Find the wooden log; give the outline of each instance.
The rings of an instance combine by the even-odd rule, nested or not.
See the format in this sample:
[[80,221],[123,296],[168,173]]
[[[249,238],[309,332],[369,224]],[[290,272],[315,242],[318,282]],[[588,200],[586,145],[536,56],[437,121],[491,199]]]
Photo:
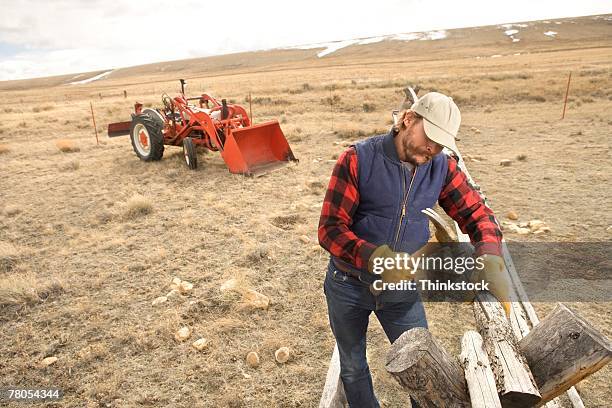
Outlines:
[[[529,300],[520,280],[508,249],[507,243],[504,240],[502,247],[505,262],[513,284],[513,288],[519,300],[516,304],[521,306],[520,310],[525,312],[528,320],[532,327],[536,327],[540,322],[536,312]],[[574,408],[585,408],[583,401],[575,388],[572,387],[567,390],[566,394]],[[520,322],[526,320],[517,314],[517,319],[520,325],[520,333],[512,327],[518,339],[522,339],[529,333],[529,329]],[[554,398],[545,404],[545,408],[561,408],[562,405],[559,398]]]
[[343,408],[347,406],[347,402],[342,381],[340,377],[340,370],[339,351],[336,343],[332,356],[326,378],[326,380],[320,401],[319,408]]
[[[507,269],[511,277],[512,285],[510,299],[517,300],[511,303],[511,307],[510,324],[513,332],[517,339],[521,339],[527,335],[530,331],[529,322],[533,325],[537,324],[539,321],[536,314],[523,289],[515,269],[505,241],[503,244],[504,253]],[[576,390],[572,387],[567,393],[574,408],[584,408],[582,401]],[[470,242],[469,236],[463,233],[455,221],[455,230],[457,234],[459,242]],[[558,397],[545,404],[545,408],[561,408],[562,405]]]
[[524,338],[520,341],[519,346],[529,365],[541,393],[543,403],[566,391],[572,386],[601,368],[612,359],[612,346],[609,340],[584,319],[563,305],[560,304],[544,319]]
[[[502,252],[512,283],[510,299],[512,299],[511,321],[512,329],[519,340],[526,336],[530,329],[529,325],[534,328],[539,322],[538,316],[530,302],[521,282],[507,245],[506,241],[502,237]],[[458,166],[465,174],[470,184],[478,191],[486,206],[490,208],[487,201],[486,196],[479,186],[474,182],[460,153],[456,152],[459,156]],[[573,387],[567,391],[567,395],[571,402],[574,408],[584,408],[584,405],[576,389]],[[463,233],[456,222],[454,224],[459,242],[470,242],[469,236]],[[546,403],[546,408],[561,408],[561,403],[559,397]],[[454,154],[445,148],[446,154],[450,155]]]
[[477,294],[474,304],[474,312],[478,329],[484,340],[484,348],[489,357],[496,382],[498,392],[503,408],[518,407],[530,407],[538,403],[541,399],[537,386],[526,361],[518,347],[518,342],[507,319],[502,306],[493,295],[486,291],[482,291]]
[[[585,408],[585,406],[582,400],[575,387],[571,387],[566,393],[568,397],[574,408]],[[546,408],[551,408],[549,405],[552,403],[550,402],[545,405]],[[559,399],[558,398],[556,398],[551,401],[555,401]],[[556,407],[551,407],[554,408],[558,408]]]
[[436,341],[428,330],[424,328],[414,328],[402,334],[392,345],[387,355],[386,368],[396,379],[423,408],[440,408],[449,407],[458,408],[470,406],[463,369],[457,360],[449,355],[440,344]]
[[462,338],[462,349],[460,359],[463,366],[471,402],[472,408],[502,408],[498,394],[494,375],[487,355],[484,350],[481,336],[476,331],[467,331]]

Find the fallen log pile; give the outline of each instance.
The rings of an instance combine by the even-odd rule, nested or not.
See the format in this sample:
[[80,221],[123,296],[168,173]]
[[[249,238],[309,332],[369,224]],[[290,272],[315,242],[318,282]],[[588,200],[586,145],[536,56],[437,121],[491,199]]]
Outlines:
[[426,329],[420,328],[407,331],[392,345],[387,357],[386,368],[422,407],[471,407],[475,408],[504,407],[533,407],[545,405],[580,381],[601,368],[612,359],[612,345],[606,338],[581,317],[561,304],[524,338],[519,342],[512,331],[501,306],[494,297],[487,292],[481,292],[473,306],[479,333],[470,330],[463,336],[460,360],[452,358]]

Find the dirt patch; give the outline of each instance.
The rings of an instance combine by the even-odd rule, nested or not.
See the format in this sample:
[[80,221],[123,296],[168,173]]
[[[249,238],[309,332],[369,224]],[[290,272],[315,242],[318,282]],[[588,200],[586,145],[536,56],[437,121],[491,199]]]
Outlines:
[[307,220],[303,216],[295,214],[288,215],[283,215],[274,217],[270,220],[271,224],[279,228],[286,230],[290,230],[294,228],[298,224],[304,223]]

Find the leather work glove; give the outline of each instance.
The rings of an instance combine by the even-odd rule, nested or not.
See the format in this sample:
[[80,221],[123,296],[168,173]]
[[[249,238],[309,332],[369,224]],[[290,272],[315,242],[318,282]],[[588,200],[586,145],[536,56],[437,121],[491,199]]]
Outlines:
[[[415,278],[412,269],[412,264],[410,261],[410,255],[405,253],[395,252],[387,245],[382,245],[377,247],[370,257],[368,267],[370,273],[376,274],[375,266],[383,270],[379,275],[381,280],[386,283],[397,283],[403,280],[410,280]],[[384,268],[384,260],[374,261],[378,258],[384,259],[387,258],[391,258],[394,260],[392,268]],[[398,266],[395,261],[398,255],[402,261]],[[407,259],[407,268],[403,268],[405,256]],[[397,267],[402,265],[402,269]]]
[[510,297],[510,290],[511,284],[508,272],[507,272],[503,258],[495,255],[485,254],[480,257],[484,265],[482,269],[478,271],[474,280],[478,281],[482,280],[489,283],[489,290],[498,300],[502,305],[508,318],[510,317],[511,306]]

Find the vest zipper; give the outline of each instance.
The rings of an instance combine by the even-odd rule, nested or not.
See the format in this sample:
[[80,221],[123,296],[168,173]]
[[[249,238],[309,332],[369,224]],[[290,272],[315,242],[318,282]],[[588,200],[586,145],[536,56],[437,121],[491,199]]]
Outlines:
[[[393,250],[396,251],[400,232],[402,225],[403,220],[406,214],[406,206],[411,189],[417,173],[418,167],[415,167],[414,174],[413,174],[407,191],[405,195],[403,200],[401,213],[399,222],[393,247]],[[403,170],[402,166],[402,179],[405,190],[405,179]]]

